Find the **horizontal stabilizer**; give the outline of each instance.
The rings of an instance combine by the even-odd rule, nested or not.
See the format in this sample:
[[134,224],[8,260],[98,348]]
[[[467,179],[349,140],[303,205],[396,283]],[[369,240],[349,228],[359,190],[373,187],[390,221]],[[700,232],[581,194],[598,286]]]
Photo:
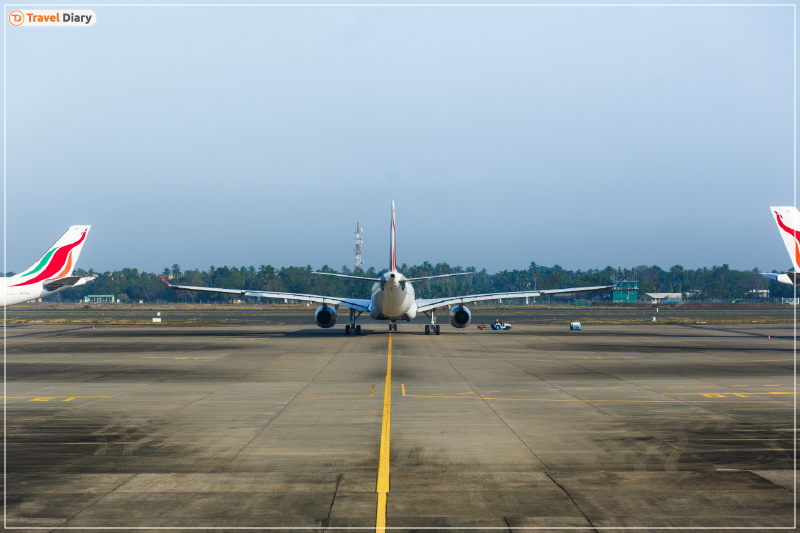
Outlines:
[[345,275],[333,273],[321,272],[312,272],[312,274],[324,275],[334,277],[366,281],[376,282],[380,282],[381,280],[377,278],[373,278],[356,276]]
[[445,278],[466,275],[472,275],[474,272],[463,272],[461,273],[455,273],[440,275],[432,276],[428,276],[413,278],[409,278],[405,281],[415,282],[418,281],[434,279]]
[[45,290],[53,292],[62,289],[82,285],[96,278],[96,276],[83,277],[77,276],[69,276],[64,278],[54,279],[48,279],[43,282],[43,286]]
[[800,278],[796,273],[792,272],[788,272],[786,273],[777,274],[775,273],[762,273],[761,275],[766,278],[776,281],[783,284],[792,285],[797,285]]

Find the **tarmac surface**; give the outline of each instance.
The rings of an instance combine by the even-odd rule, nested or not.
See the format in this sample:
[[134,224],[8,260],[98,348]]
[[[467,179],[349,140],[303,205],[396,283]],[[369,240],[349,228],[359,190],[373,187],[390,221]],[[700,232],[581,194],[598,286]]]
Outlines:
[[563,325],[518,325],[508,332],[459,330],[443,324],[441,336],[423,336],[422,325],[401,323],[390,336],[386,324],[365,320],[362,336],[344,336],[341,325],[326,331],[307,324],[170,327],[166,325],[89,327],[29,326],[6,329],[7,526],[14,527],[302,527],[312,530],[383,525],[413,532],[429,527],[480,528],[514,532],[526,527],[556,528],[657,527],[793,527],[795,519],[794,341],[792,325],[590,326],[572,333]]
[[[733,308],[729,309],[627,308],[612,309],[566,305],[562,308],[503,310],[482,309],[480,305],[470,308],[473,315],[473,324],[494,322],[495,318],[517,324],[538,324],[560,322],[572,320],[649,320],[654,316],[663,319],[671,318],[713,320],[728,320],[748,322],[752,319],[763,319],[793,321],[794,309],[789,307],[774,309]],[[250,309],[246,306],[209,306],[203,310],[192,309],[164,310],[154,305],[152,309],[134,306],[115,309],[72,309],[22,310],[12,307],[7,310],[7,319],[47,320],[70,319],[110,319],[115,320],[150,319],[160,310],[163,324],[190,320],[205,321],[225,321],[229,323],[252,323],[268,325],[282,325],[286,324],[314,326],[313,311],[317,308],[316,304],[304,310],[266,310]],[[338,321],[342,325],[348,321],[348,309],[340,307]],[[440,309],[437,314],[438,323],[447,323],[448,309]],[[429,318],[421,314],[410,323],[421,324],[429,323]]]

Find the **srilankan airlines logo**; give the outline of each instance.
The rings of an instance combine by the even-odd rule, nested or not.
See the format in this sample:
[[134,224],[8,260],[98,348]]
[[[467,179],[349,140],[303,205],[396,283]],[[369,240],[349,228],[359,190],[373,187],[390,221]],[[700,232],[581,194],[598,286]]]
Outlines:
[[76,242],[63,246],[54,248],[47,253],[38,264],[29,271],[20,276],[24,278],[36,274],[33,278],[13,286],[15,287],[33,284],[48,279],[59,279],[68,275],[72,268],[72,251],[85,240],[87,230],[83,230],[80,238]]
[[785,232],[789,234],[793,237],[795,246],[795,264],[800,265],[800,249],[798,246],[798,231],[792,229],[785,224],[784,224],[782,216],[776,211],[774,211],[776,216],[779,227]]

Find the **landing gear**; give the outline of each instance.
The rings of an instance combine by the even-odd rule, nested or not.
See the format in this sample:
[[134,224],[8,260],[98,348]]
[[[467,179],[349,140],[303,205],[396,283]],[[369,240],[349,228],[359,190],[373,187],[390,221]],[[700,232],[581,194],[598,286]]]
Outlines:
[[435,334],[438,335],[440,334],[440,330],[439,325],[436,324],[435,309],[429,313],[425,312],[426,315],[430,317],[431,323],[425,326],[425,335]]
[[360,310],[357,315],[355,310],[351,308],[350,311],[350,324],[345,326],[345,335],[350,335],[352,334],[357,335],[361,335],[361,329],[360,325],[356,325],[355,322],[356,318],[361,314]]
[[389,331],[397,331],[397,325],[395,321],[390,321],[389,326]]

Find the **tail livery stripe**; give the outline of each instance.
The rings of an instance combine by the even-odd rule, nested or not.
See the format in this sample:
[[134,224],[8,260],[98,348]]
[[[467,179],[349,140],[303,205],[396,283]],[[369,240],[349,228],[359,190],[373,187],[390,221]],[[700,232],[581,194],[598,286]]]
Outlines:
[[70,256],[72,250],[83,242],[86,236],[87,230],[84,230],[79,239],[75,242],[56,249],[51,261],[47,265],[37,276],[22,283],[14,285],[14,287],[27,285],[36,283],[49,278],[60,271],[65,266],[68,259],[71,261]]
[[784,207],[771,207],[773,214],[796,271],[800,271],[800,232],[787,225],[786,221],[795,224],[800,220],[800,215],[794,207],[788,206]]
[[63,270],[56,276],[55,275],[55,279],[59,279],[64,277],[68,275],[70,273],[72,266],[72,254],[71,250],[68,256],[67,261],[67,262]]
[[46,265],[50,258],[58,248],[55,248],[49,251],[48,251],[38,264],[28,272],[22,274],[21,277],[26,277],[32,275],[42,269]]
[[785,232],[790,234],[794,239],[794,244],[795,264],[800,264],[800,247],[798,247],[798,239],[800,236],[797,231],[791,228],[784,224],[782,216],[775,210],[775,213],[779,227]]
[[793,236],[796,240],[800,237],[797,231],[791,228],[784,224],[782,216],[775,210],[775,215],[777,216],[777,220],[779,225],[782,230],[788,233]]

